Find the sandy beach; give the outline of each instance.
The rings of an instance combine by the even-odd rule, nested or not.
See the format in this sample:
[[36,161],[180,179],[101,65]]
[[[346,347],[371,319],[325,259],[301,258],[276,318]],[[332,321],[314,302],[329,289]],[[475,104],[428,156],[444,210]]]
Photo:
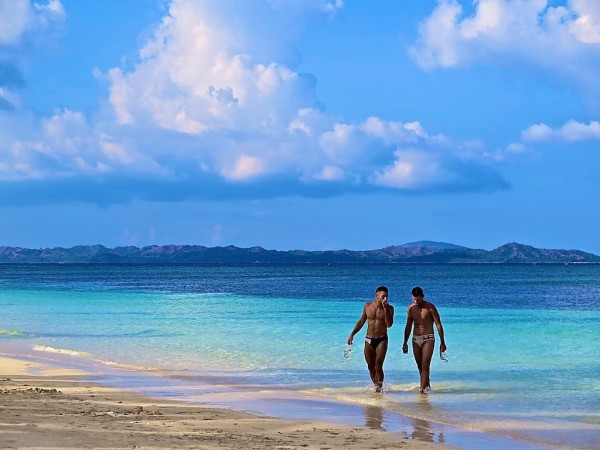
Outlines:
[[258,416],[234,411],[172,401],[142,397],[128,392],[77,381],[86,374],[76,370],[0,356],[0,448],[52,448],[56,449],[79,448],[128,449],[134,448],[151,449],[322,449],[422,449],[429,448],[446,449],[454,447],[411,439],[394,433],[364,427],[346,426],[318,421],[294,421]]

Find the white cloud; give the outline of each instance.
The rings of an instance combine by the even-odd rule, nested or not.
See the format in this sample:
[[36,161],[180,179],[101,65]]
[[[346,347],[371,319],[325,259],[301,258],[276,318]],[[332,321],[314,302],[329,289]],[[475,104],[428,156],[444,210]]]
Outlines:
[[1,179],[43,179],[61,177],[93,171],[98,162],[95,154],[96,142],[88,123],[81,113],[63,110],[48,118],[44,119],[28,133],[28,138],[14,141],[10,147],[11,151],[6,160],[9,164],[6,171],[0,175]]
[[526,71],[529,76],[536,71],[541,78],[555,78],[567,83],[574,89],[586,95],[600,96],[600,86],[596,75],[600,66],[600,3],[595,0],[571,0],[560,6],[552,6],[548,0],[474,0],[475,12],[467,17],[460,1],[454,0],[439,0],[438,5],[429,17],[420,24],[418,41],[409,51],[420,66],[426,69],[432,69],[438,67],[449,68],[481,63],[506,66]]
[[374,175],[372,182],[376,185],[392,188],[412,189],[413,190],[438,186],[447,186],[460,179],[460,174],[454,173],[442,164],[442,160],[439,156],[412,149],[395,151],[395,159],[393,163]]
[[548,141],[553,135],[553,130],[548,126],[544,124],[536,124],[531,126],[520,134],[525,141],[537,141],[539,142],[544,141]]
[[320,172],[314,175],[314,179],[318,180],[327,181],[339,181],[344,180],[345,176],[344,171],[340,168],[336,166],[331,166],[329,165],[322,168]]
[[109,160],[117,161],[120,163],[128,165],[134,163],[134,159],[123,145],[118,144],[111,142],[101,142],[101,146],[102,152]]
[[[415,158],[406,158],[400,157],[391,166],[386,168],[381,172],[377,174],[373,183],[388,187],[399,188],[407,188],[415,186],[419,180],[419,176],[426,176],[423,173],[419,174],[418,170],[421,165],[417,163],[420,161],[414,161]],[[422,157],[418,153],[414,153],[413,156]]]
[[[240,17],[233,20],[221,3],[174,0],[169,9],[169,13],[155,31],[152,38],[140,51],[140,61],[134,71],[126,72],[120,69],[112,69],[108,75],[111,81],[110,100],[120,123],[160,127],[167,130],[192,134],[201,134],[216,130],[239,129],[263,130],[268,133],[269,128],[286,126],[300,108],[315,106],[315,94],[311,81],[293,71],[282,62],[270,59],[284,52],[275,43],[287,44],[264,23],[259,33]],[[251,9],[261,4],[265,7],[269,2],[238,3],[235,9],[241,15],[250,14]],[[268,41],[269,45],[258,50],[251,45],[256,42]],[[266,16],[267,24],[275,21]],[[267,16],[275,11],[264,11]]]
[[28,33],[34,33],[44,29],[56,22],[64,21],[65,13],[62,5],[59,0],[50,0],[47,4],[33,3],[29,0],[0,0],[0,46],[18,46],[23,36]]
[[[429,133],[420,122],[387,121],[374,116],[354,123],[326,114],[317,100],[314,76],[297,73],[291,44],[298,33],[298,23],[308,15],[336,12],[344,5],[341,1],[310,0],[250,0],[246,1],[172,0],[166,15],[139,52],[139,59],[133,67],[109,69],[103,78],[109,83],[105,109],[89,117],[66,109],[0,137],[0,149],[11,149],[0,168],[0,179],[106,179],[114,175],[114,197],[140,195],[139,181],[160,186],[146,197],[173,198],[236,196],[263,196],[314,193],[325,186],[333,193],[379,189],[426,189],[451,187],[475,190],[503,188],[507,186],[493,170],[486,149]],[[48,2],[47,9],[60,11],[58,2]],[[132,193],[122,192],[127,184]]]
[[554,129],[545,124],[535,124],[524,130],[521,134],[523,140],[533,142],[576,142],[594,140],[600,140],[600,122],[596,121],[591,121],[587,124],[570,120],[558,128]]
[[406,123],[390,121],[384,121],[376,117],[369,117],[366,121],[354,124],[350,123],[338,122],[332,125],[330,129],[324,131],[319,138],[319,145],[331,163],[343,166],[371,165],[379,163],[383,160],[388,159],[398,145],[404,145],[408,143],[425,143],[430,141],[428,136],[418,122]]
[[38,122],[27,116],[7,116],[8,121],[17,124],[12,132],[5,127],[0,135],[0,158],[4,162],[0,168],[0,180],[24,180],[31,179],[40,180],[70,177],[85,175],[90,176],[101,173],[117,173],[125,170],[130,174],[143,173],[154,176],[169,177],[169,171],[160,165],[153,159],[141,153],[133,146],[129,147],[123,143],[116,142],[109,136],[98,132],[81,113],[64,109]]
[[576,36],[579,41],[590,44],[600,44],[600,3],[595,0],[571,0],[570,3],[577,16],[569,25],[570,32]]
[[10,91],[9,89],[0,87],[0,109],[3,109],[1,105],[10,105],[10,107],[19,107],[21,102],[19,96],[15,93]]
[[419,122],[402,123],[398,122],[387,122],[375,117],[369,117],[360,127],[365,134],[390,142],[413,142],[420,138],[428,139],[428,137],[422,126]]
[[411,53],[422,67],[429,69],[437,66],[446,67],[452,67],[457,66],[463,57],[461,55],[462,51],[460,34],[456,30],[458,18],[462,12],[462,8],[457,1],[442,1],[430,16],[419,26],[419,41],[416,47],[411,49]]
[[524,145],[517,143],[512,143],[507,146],[506,151],[513,154],[520,154],[526,152],[526,148]]
[[253,179],[261,175],[265,172],[265,166],[262,160],[258,157],[241,154],[236,160],[231,168],[225,169],[221,173],[226,180],[245,181]]
[[0,0],[0,45],[14,45],[18,44],[21,37],[29,28],[31,25],[33,14],[32,8],[29,0]]
[[35,52],[37,46],[44,48],[49,42],[53,41],[53,33],[59,30],[66,16],[61,3],[57,0],[51,0],[46,4],[33,3],[29,0],[0,0],[0,112],[5,111],[13,112],[22,108],[22,101],[16,90],[26,84],[21,71],[21,65],[28,55]]
[[66,14],[62,4],[59,0],[49,0],[47,4],[34,3],[34,6],[37,11],[41,13],[41,21],[47,21],[48,17],[55,18],[65,18]]

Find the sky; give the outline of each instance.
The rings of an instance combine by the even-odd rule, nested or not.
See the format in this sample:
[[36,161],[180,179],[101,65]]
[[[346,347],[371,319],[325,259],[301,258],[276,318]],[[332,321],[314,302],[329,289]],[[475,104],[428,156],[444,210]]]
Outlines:
[[596,0],[218,0],[0,0],[0,246],[39,248],[100,244],[110,247],[178,244],[251,247],[282,250],[377,249],[423,239],[491,250],[511,241],[549,249],[577,249],[600,255],[600,3]]

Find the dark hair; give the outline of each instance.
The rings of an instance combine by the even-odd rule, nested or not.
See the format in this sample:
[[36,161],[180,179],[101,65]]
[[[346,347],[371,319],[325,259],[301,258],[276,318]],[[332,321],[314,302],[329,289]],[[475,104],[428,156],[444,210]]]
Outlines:
[[412,289],[412,295],[416,297],[422,297],[424,296],[424,292],[422,288],[417,286]]
[[382,286],[377,287],[376,291],[374,292],[376,293],[380,291],[382,291],[386,293],[388,293],[388,289],[387,287],[382,285]]

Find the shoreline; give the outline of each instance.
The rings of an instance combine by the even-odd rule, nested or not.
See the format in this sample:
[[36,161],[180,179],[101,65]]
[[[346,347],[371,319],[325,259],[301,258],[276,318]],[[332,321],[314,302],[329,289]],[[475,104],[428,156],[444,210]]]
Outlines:
[[[83,359],[69,351],[47,353],[13,341],[0,343],[0,404],[5,407],[0,409],[0,448],[147,448],[260,449],[264,448],[291,449],[398,449],[419,450],[425,448],[442,450],[456,448],[497,450],[508,448],[519,450],[538,450],[556,447],[475,430],[466,423],[452,425],[433,422],[425,416],[413,416],[387,410],[376,404],[361,406],[294,394],[290,396],[280,391],[265,391],[263,395],[253,391],[233,390],[229,387],[179,380],[173,377],[113,365],[104,361]],[[114,430],[117,438],[98,444],[98,437],[106,429]],[[13,406],[22,420],[15,422],[12,414]],[[244,443],[252,439],[251,448]],[[74,439],[73,431],[79,428]]]
[[82,380],[87,375],[84,371],[4,356],[0,356],[0,396],[3,406],[0,410],[0,448],[7,448],[156,448],[238,449],[260,448],[295,449],[398,449],[417,450],[432,448],[441,450],[459,448],[439,443],[424,442],[384,430],[331,423],[319,420],[287,420],[183,402],[147,397],[119,389],[106,387]]
[[[407,415],[387,410],[376,404],[359,406],[294,394],[289,397],[279,391],[267,391],[262,395],[255,392],[187,381],[181,384],[174,378],[109,365],[84,363],[79,357],[66,353],[37,354],[26,351],[22,343],[0,345],[0,402],[6,408],[0,408],[0,448],[142,448],[265,449],[269,448],[286,449],[399,449],[418,450],[426,448],[442,450],[456,448],[498,450],[508,448],[519,450],[538,450],[556,447],[475,430],[466,423],[452,425],[433,422],[426,417]],[[98,436],[106,429],[114,430],[117,437],[99,445]],[[14,422],[11,411],[13,407],[20,411],[21,421]],[[80,429],[73,444],[73,429]]]

